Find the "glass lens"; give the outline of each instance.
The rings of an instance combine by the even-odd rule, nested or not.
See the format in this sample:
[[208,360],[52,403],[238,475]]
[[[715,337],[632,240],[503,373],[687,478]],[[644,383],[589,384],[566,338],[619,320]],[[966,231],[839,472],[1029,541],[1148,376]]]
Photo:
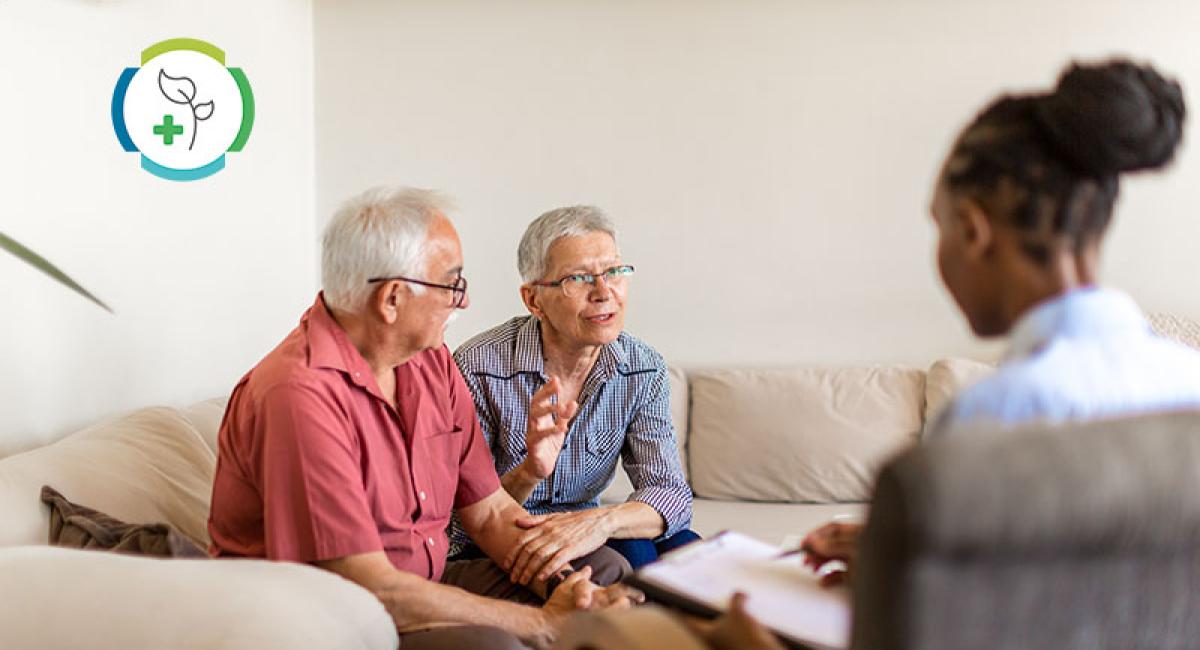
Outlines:
[[586,294],[595,278],[589,274],[573,274],[563,279],[561,285],[565,294],[569,297],[576,298]]
[[604,278],[606,283],[611,289],[619,291],[623,290],[626,285],[628,276],[632,273],[633,267],[625,265],[611,268],[605,271]]
[[465,277],[459,276],[454,283],[454,288],[452,291],[452,306],[456,308],[461,307],[465,300],[467,289],[467,281]]

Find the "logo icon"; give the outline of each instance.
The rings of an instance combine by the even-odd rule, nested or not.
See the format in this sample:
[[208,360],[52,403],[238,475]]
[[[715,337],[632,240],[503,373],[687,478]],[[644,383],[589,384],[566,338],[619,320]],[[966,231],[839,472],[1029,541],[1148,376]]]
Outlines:
[[146,48],[141,54],[141,66],[123,69],[114,89],[111,106],[112,123],[118,140],[125,151],[140,153],[141,168],[159,177],[175,181],[191,181],[209,177],[225,167],[225,153],[242,151],[249,137],[255,117],[253,93],[243,69],[225,66],[225,53],[214,45],[197,39],[179,38],[166,40]]

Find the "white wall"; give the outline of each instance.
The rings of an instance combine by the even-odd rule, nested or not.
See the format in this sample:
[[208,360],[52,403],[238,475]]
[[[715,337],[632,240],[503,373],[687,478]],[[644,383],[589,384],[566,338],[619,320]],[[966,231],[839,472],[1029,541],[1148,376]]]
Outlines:
[[[4,253],[0,258],[0,456],[56,437],[98,417],[150,404],[182,404],[229,392],[240,375],[282,338],[311,300],[316,288],[313,199],[312,12],[308,0],[122,1],[0,0],[0,230],[46,256],[107,302],[117,311],[110,316]],[[113,85],[124,66],[138,66],[141,48],[180,35],[202,38],[226,50],[229,65],[243,66],[255,93],[258,119],[244,152],[228,155],[228,168],[211,178],[191,183],[169,183],[139,169],[137,156],[119,148],[108,114]]]
[[[318,220],[321,224],[339,200],[372,184],[390,181],[443,188],[458,196],[473,306],[451,331],[453,343],[520,311],[514,249],[525,224],[544,209],[580,201],[605,206],[623,227],[625,257],[639,268],[628,327],[677,362],[693,365],[888,362],[923,364],[944,355],[996,353],[973,340],[938,283],[932,262],[933,228],[926,214],[930,184],[950,141],[971,116],[1002,89],[1047,88],[1070,57],[1126,52],[1151,59],[1184,81],[1191,106],[1200,109],[1200,3],[1053,0],[1000,2],[865,0],[766,2],[386,2],[315,0]],[[1186,146],[1178,165],[1166,176],[1129,181],[1108,246],[1106,277],[1149,308],[1200,316],[1195,250],[1200,237],[1200,150]]]
[[[607,207],[624,229],[626,258],[639,266],[629,327],[677,362],[691,365],[888,362],[922,364],[943,355],[995,353],[973,342],[936,281],[931,261],[932,231],[924,209],[933,173],[956,130],[1000,88],[1045,87],[1069,56],[1126,51],[1152,59],[1184,80],[1192,106],[1200,106],[1200,61],[1191,28],[1200,22],[1200,4],[1192,2],[1017,1],[537,2],[235,0],[0,0],[0,229],[48,256],[117,309],[109,316],[8,256],[0,254],[0,455],[41,443],[103,416],[150,404],[181,404],[223,393],[294,325],[316,288],[315,236],[337,201],[374,183],[393,181],[444,188],[458,196],[474,304],[451,332],[451,344],[520,311],[513,249],[526,222],[548,207],[590,201]],[[259,115],[247,150],[229,157],[229,169],[201,182],[177,185],[149,176],[114,141],[107,106],[116,77],[149,43],[185,34],[216,42],[249,74]],[[1189,146],[1170,174],[1129,182],[1108,250],[1107,276],[1150,308],[1200,316],[1193,249],[1200,239],[1199,154]]]

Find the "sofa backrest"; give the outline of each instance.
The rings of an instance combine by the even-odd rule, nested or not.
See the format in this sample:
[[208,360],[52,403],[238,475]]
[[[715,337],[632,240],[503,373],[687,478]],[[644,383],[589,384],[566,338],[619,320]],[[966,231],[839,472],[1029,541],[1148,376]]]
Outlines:
[[[939,359],[928,371],[899,367],[752,369],[685,369],[671,365],[672,416],[678,437],[683,466],[697,496],[716,499],[785,502],[863,502],[868,500],[875,472],[888,458],[920,440],[927,423],[934,421],[957,392],[995,371],[992,365],[967,359]],[[601,498],[604,503],[622,502],[632,490],[632,484],[621,469]]]
[[202,545],[208,545],[207,520],[216,455],[216,436],[225,400],[216,398],[185,409],[159,407],[145,409],[84,429],[55,443],[0,460],[0,546],[46,544],[50,514],[39,498],[41,485],[50,485],[69,499],[131,523],[168,523]]
[[[937,363],[930,372],[901,368],[782,369],[770,370],[718,369],[688,371],[671,366],[672,418],[677,431],[681,461],[698,495],[720,499],[815,502],[866,501],[874,471],[886,458],[916,441],[930,409],[942,407],[946,396],[991,368],[977,362],[954,361]],[[208,544],[207,517],[216,457],[216,439],[226,400],[212,399],[185,409],[149,408],[83,430],[44,447],[0,460],[0,546],[46,543],[49,511],[39,501],[40,486],[50,485],[74,501],[132,523],[167,522],[202,545]],[[633,489],[622,469],[602,498],[607,502],[622,502]]]
[[880,475],[856,564],[854,648],[889,649],[996,647],[1037,649],[1193,647],[1200,635],[1200,500],[1200,412],[1151,415],[1062,427],[1033,426],[1017,431],[955,429],[891,462]]
[[692,488],[697,496],[713,499],[798,502],[833,502],[860,501],[868,499],[876,470],[892,455],[916,443],[922,432],[925,374],[922,370],[896,367],[732,370],[708,370],[689,373],[691,404],[688,454]]

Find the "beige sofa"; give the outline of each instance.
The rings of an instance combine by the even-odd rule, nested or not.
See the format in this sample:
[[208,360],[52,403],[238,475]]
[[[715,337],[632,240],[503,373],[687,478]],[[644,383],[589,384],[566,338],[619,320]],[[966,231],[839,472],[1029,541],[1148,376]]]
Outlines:
[[[166,522],[202,544],[207,544],[206,521],[222,400],[210,400],[185,409],[151,408],[83,430],[56,443],[0,460],[0,625],[0,648],[144,647],[263,648],[395,648],[397,639],[387,614],[371,594],[338,577],[307,566],[248,560],[164,560],[46,547],[48,512],[38,499],[42,484],[52,485],[70,499],[132,523]],[[901,367],[751,370],[672,370],[674,418],[683,443],[681,451],[695,493],[694,528],[704,536],[731,527],[777,545],[839,514],[860,514],[869,497],[875,471],[887,458],[917,442],[926,424],[956,390],[991,368],[971,361],[940,361],[927,371]],[[623,472],[605,494],[605,500],[621,500],[630,490]]]
[[[935,362],[927,371],[904,367],[729,369],[671,370],[672,416],[680,436],[682,462],[695,495],[693,529],[705,537],[726,529],[736,529],[772,544],[790,544],[811,529],[836,517],[862,518],[876,471],[888,458],[918,442],[925,429],[958,390],[992,371],[991,365],[961,358]],[[619,502],[632,490],[628,478],[621,472],[601,498],[606,503]]]

